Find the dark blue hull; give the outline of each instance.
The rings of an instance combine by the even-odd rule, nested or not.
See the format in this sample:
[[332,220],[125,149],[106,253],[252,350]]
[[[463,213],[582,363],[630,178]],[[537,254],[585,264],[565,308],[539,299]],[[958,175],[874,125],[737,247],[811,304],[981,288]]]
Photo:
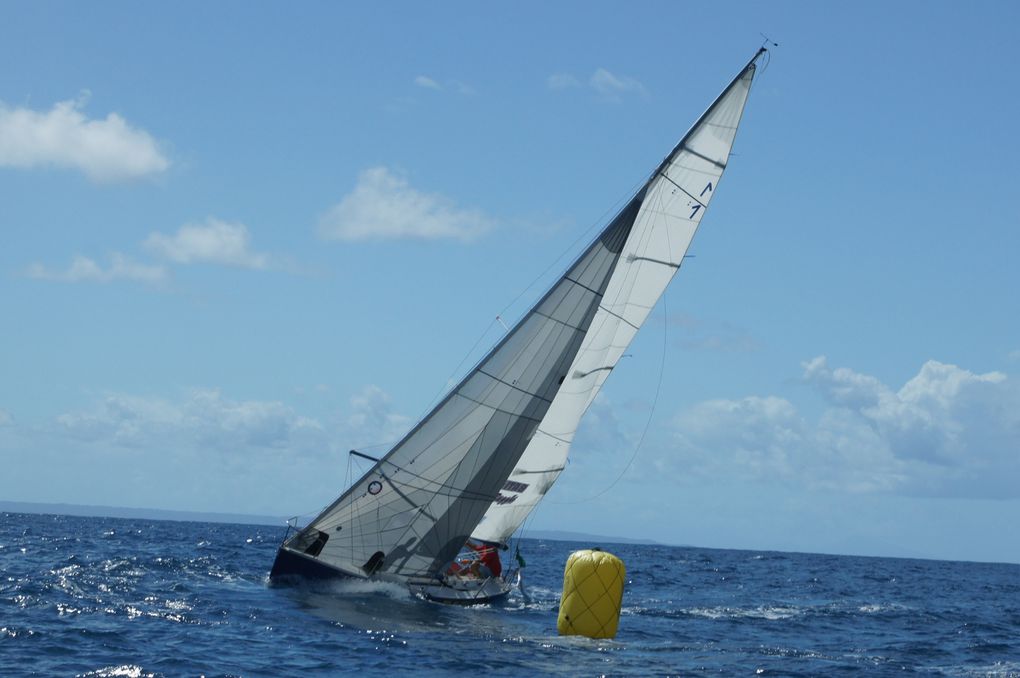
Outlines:
[[280,546],[269,576],[271,582],[280,583],[299,578],[317,580],[359,578],[337,569],[323,564],[316,559]]

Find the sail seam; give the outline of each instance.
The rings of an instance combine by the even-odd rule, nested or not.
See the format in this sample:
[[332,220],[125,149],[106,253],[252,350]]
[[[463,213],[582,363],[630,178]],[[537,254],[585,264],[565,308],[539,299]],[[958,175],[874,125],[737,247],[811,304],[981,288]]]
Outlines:
[[538,474],[542,474],[556,472],[562,472],[567,467],[563,466],[548,469],[531,471],[527,470],[523,470],[515,471],[513,475]]
[[631,322],[621,315],[617,313],[605,306],[600,304],[599,308],[603,310],[609,314],[617,318],[630,326],[636,330],[640,330],[640,326],[635,324]]
[[[724,170],[726,168],[726,164],[701,154],[687,146],[684,146],[683,149],[691,154]],[[729,128],[721,125],[714,125],[720,127]],[[705,123],[709,125],[713,123]],[[735,130],[737,128],[730,128]]]
[[[450,483],[441,483],[418,477],[422,481],[436,485],[441,489],[433,489],[408,482],[401,483],[404,487],[413,491],[428,492],[434,497],[460,498],[461,497],[483,501],[493,499],[493,495],[489,493],[474,492]],[[419,512],[434,521],[438,520],[424,509],[430,504],[426,503],[415,507]],[[387,502],[387,506],[394,502]]]
[[[546,398],[536,393],[532,393],[513,384],[495,376],[481,369],[480,368],[477,372],[486,376],[513,389],[532,397],[537,398],[545,402],[551,403],[551,399]],[[522,414],[518,415],[510,412],[506,412],[514,416],[526,416]],[[460,396],[471,399],[461,393]],[[495,411],[496,407],[489,405],[491,408],[492,406]]]
[[[436,486],[440,489],[434,491],[437,494],[443,494],[442,490],[448,489],[452,491],[462,491],[465,489],[444,481],[430,479],[405,467],[400,466],[388,460],[383,460],[382,463],[386,463],[399,471],[430,485]],[[432,492],[433,490],[427,487],[419,486],[405,481],[401,481],[402,485],[413,490]],[[392,486],[394,481],[391,477],[382,472],[381,474]],[[474,493],[468,492],[465,494],[476,494],[483,499],[484,496],[479,493]],[[465,396],[461,396],[474,402],[479,402]],[[455,496],[452,493],[443,496]]]
[[603,294],[597,290],[590,287],[578,281],[564,275],[564,279],[582,288],[591,292],[597,296],[601,298]]
[[419,506],[397,487],[396,483],[388,476],[384,472],[381,475],[399,497],[405,501],[413,508],[420,511],[424,515],[429,518],[435,520],[435,519],[426,509],[424,505]]
[[[519,413],[497,407],[489,404],[481,400],[476,399],[461,393],[460,396],[481,406],[489,408],[496,412],[504,414],[513,417],[519,417],[531,421],[540,422],[541,420],[527,415],[523,413]],[[547,402],[552,401],[535,394],[531,394],[501,380],[495,380],[532,397],[541,399]],[[487,374],[481,371],[478,371],[483,374]]]
[[[565,439],[541,429],[536,429],[543,434],[565,444],[570,445],[571,441]],[[546,471],[519,471],[519,473],[541,473]]]
[[536,310],[534,313],[547,319],[554,322],[571,329],[577,332],[583,332],[584,330],[577,326],[571,324],[564,320],[562,320],[548,314]]
[[707,208],[707,205],[701,202],[700,200],[677,183],[671,178],[663,172],[660,172],[660,175],[664,178],[670,183],[689,197],[696,202],[703,208]]

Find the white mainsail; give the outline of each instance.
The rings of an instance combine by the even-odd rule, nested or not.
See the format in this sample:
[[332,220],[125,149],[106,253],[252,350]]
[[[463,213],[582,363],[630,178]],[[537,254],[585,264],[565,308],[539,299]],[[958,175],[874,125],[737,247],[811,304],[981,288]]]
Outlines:
[[715,101],[649,178],[627,209],[634,209],[633,201],[638,201],[637,215],[583,343],[568,371],[566,378],[516,466],[472,535],[477,540],[505,544],[553,485],[564,468],[580,420],[680,266],[726,166],[750,88],[760,51]]

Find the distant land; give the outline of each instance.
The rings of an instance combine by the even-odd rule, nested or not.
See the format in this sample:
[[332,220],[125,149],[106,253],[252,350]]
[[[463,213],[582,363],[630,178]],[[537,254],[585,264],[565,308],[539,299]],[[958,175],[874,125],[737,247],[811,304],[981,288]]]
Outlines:
[[633,544],[656,545],[661,546],[666,544],[649,539],[618,537],[567,531],[549,530],[529,530],[522,536],[532,539],[544,539],[560,541],[582,542],[592,546],[598,546],[602,544]]
[[[52,503],[21,502],[0,500],[0,512],[65,515],[88,517],[104,517],[192,522],[207,522],[275,526],[285,526],[287,517],[226,513],[216,513],[174,510]],[[603,544],[637,544],[664,545],[653,540],[599,535],[578,532],[551,530],[529,530],[524,536],[531,539],[543,539],[584,543],[589,546],[599,546]]]
[[282,526],[286,525],[286,518],[259,515],[224,513],[214,513],[172,510],[54,503],[17,502],[0,500],[0,511],[37,514],[47,514],[96,517],[105,517],[192,522],[210,522],[259,525]]

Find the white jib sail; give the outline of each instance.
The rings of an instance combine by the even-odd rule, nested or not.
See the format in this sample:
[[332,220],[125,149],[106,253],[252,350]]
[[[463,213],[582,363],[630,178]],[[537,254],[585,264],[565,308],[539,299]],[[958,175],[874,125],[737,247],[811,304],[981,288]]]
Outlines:
[[506,483],[471,535],[473,539],[505,544],[552,486],[564,468],[580,420],[680,266],[726,166],[755,71],[756,55],[690,130],[634,198],[641,204],[607,288],[564,382]]

